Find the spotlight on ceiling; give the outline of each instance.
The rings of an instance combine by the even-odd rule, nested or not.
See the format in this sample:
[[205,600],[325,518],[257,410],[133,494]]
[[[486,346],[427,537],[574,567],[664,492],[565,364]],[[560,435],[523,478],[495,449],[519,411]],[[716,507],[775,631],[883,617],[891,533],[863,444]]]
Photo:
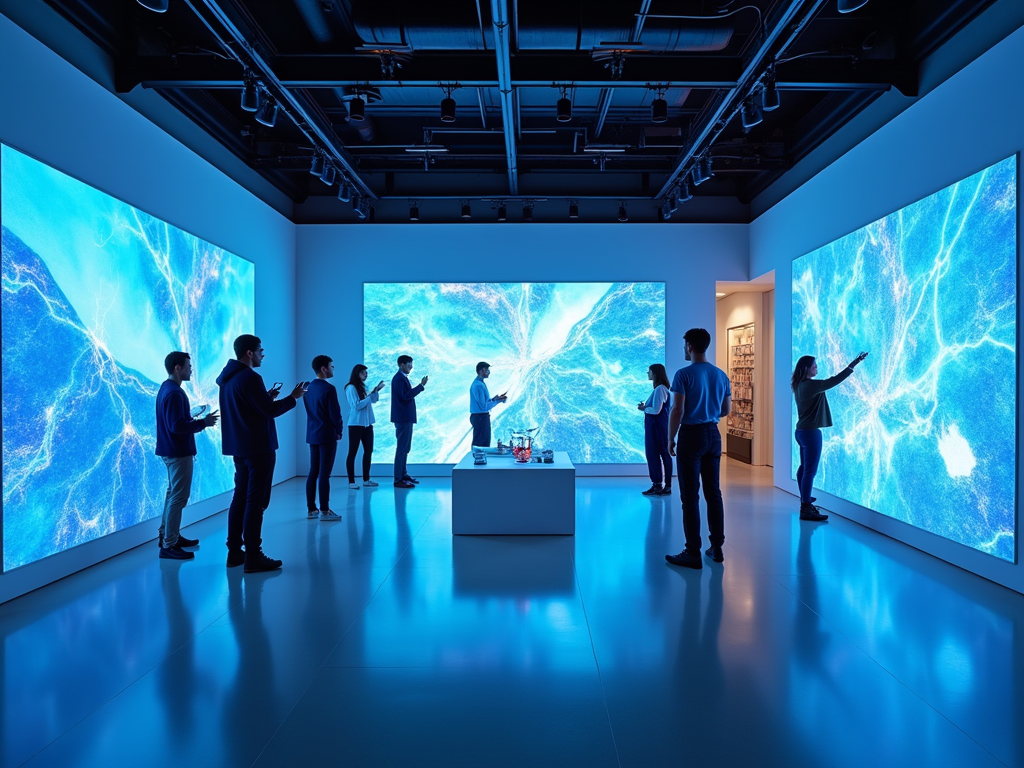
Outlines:
[[838,0],[837,5],[837,9],[839,13],[850,13],[855,11],[866,5],[869,0]]
[[336,170],[333,165],[326,164],[319,178],[325,184],[332,187],[336,178]]
[[655,123],[662,123],[666,122],[668,118],[667,111],[667,101],[659,96],[652,103],[652,109],[651,120]]
[[534,207],[532,203],[524,204],[523,211],[523,218],[525,222],[532,222],[533,220]]
[[710,180],[714,175],[712,168],[712,158],[706,154],[701,161],[703,180]]
[[368,201],[362,200],[359,205],[359,206],[355,208],[355,212],[358,218],[362,220],[366,219],[370,209]]
[[469,202],[463,202],[461,206],[461,218],[466,219],[471,219],[471,207]]
[[276,101],[268,94],[264,94],[262,101],[255,115],[255,120],[259,123],[271,128],[275,126],[279,107]]
[[629,220],[628,217],[625,204],[620,204],[618,212],[618,222],[626,222]]
[[579,218],[579,204],[575,201],[570,201],[568,208],[568,217],[571,221]]
[[338,199],[343,202],[350,202],[353,192],[351,184],[344,178],[339,186]]
[[159,13],[163,13],[167,11],[169,7],[169,0],[138,0],[139,4],[146,9]]
[[658,206],[657,211],[657,215],[659,220],[666,221],[671,219],[671,213],[666,205]]
[[774,78],[767,81],[762,92],[762,107],[764,111],[773,111],[779,108],[780,104],[780,98]]
[[350,200],[353,210],[357,212],[359,208],[362,201],[361,196],[359,192],[353,192]]
[[325,168],[325,161],[322,155],[318,152],[316,152],[312,159],[310,170],[310,174],[316,176],[321,176]]
[[250,112],[256,112],[260,105],[260,96],[259,89],[254,79],[250,75],[246,75],[241,94],[240,106],[242,110]]
[[556,108],[556,120],[559,122],[569,122],[572,118],[572,105],[570,100],[564,95],[557,101]]
[[741,119],[743,130],[746,132],[763,122],[763,115],[759,106],[751,99],[749,98],[743,102],[741,109]]
[[448,123],[455,122],[456,118],[456,101],[449,96],[441,101],[440,107],[441,111],[441,121]]
[[679,199],[678,197],[679,202],[686,202],[690,201],[694,197],[690,189],[689,183],[684,181],[682,187],[678,189]]
[[349,101],[349,117],[351,121],[361,122],[365,120],[365,110],[366,102],[358,95]]
[[692,173],[692,179],[695,186],[698,186],[711,178],[713,174],[710,168],[710,160],[706,157],[700,159],[694,167]]
[[505,222],[507,218],[507,208],[505,203],[500,203],[497,208],[497,220],[500,222]]
[[[670,215],[678,210],[678,191],[674,188],[669,194],[665,201],[664,206],[665,211]],[[664,217],[668,219],[668,216]]]
[[414,204],[410,206],[409,213],[409,222],[419,222],[419,210],[418,205]]

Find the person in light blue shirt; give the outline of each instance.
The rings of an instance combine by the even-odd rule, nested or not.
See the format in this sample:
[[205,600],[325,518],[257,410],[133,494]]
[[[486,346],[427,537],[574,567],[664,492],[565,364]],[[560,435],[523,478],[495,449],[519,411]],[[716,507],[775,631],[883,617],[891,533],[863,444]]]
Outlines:
[[702,484],[706,502],[710,545],[705,553],[715,562],[723,562],[724,524],[724,510],[719,478],[722,447],[718,421],[731,411],[731,385],[725,372],[707,361],[706,352],[711,342],[711,336],[705,329],[695,328],[684,333],[685,356],[691,365],[676,372],[671,388],[673,399],[669,420],[669,451],[677,460],[677,472],[682,493],[683,523],[685,538],[685,549],[677,555],[666,555],[666,560],[674,565],[697,569],[702,569],[699,494]]
[[490,410],[496,406],[507,401],[507,394],[502,394],[491,397],[485,381],[490,376],[490,364],[486,362],[479,362],[476,367],[477,376],[470,387],[470,420],[473,431],[472,446],[478,446],[489,447],[491,442]]

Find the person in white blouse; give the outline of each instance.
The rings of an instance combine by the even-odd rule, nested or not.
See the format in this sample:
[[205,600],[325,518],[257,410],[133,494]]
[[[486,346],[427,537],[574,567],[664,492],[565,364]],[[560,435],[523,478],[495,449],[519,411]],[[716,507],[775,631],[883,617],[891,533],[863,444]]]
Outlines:
[[354,473],[356,456],[361,444],[363,448],[363,486],[376,488],[379,484],[371,480],[370,475],[373,447],[373,425],[375,421],[372,404],[379,400],[379,391],[385,387],[385,381],[381,381],[368,393],[365,384],[369,372],[365,365],[358,364],[353,367],[345,392],[350,412],[346,421],[348,428],[349,446],[346,465],[350,489],[356,489],[360,487],[356,482]]
[[653,384],[653,391],[647,400],[638,404],[638,409],[644,412],[645,440],[645,450],[652,486],[642,494],[649,496],[671,495],[673,467],[671,455],[668,446],[669,418],[670,384],[665,367],[661,364],[651,364],[646,375]]

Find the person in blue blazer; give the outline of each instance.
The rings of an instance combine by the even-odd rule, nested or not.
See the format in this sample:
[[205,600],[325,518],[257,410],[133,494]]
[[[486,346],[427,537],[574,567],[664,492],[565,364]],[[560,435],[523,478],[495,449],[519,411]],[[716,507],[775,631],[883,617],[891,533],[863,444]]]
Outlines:
[[[310,451],[310,468],[306,483],[307,519],[319,519],[323,521],[340,521],[342,517],[330,509],[330,478],[337,452],[337,441],[343,437],[342,415],[336,388],[326,380],[334,376],[334,361],[326,355],[317,355],[312,361],[312,367],[317,376],[309,385],[303,400],[307,416],[306,440]],[[319,486],[320,508],[316,504],[316,493]]]
[[401,488],[413,488],[419,481],[407,474],[407,460],[411,447],[413,428],[417,420],[415,397],[424,391],[429,377],[424,376],[417,387],[412,387],[409,376],[413,368],[413,357],[406,355],[402,355],[397,358],[398,370],[392,379],[391,422],[395,424],[396,436],[396,450],[394,466],[394,486]]

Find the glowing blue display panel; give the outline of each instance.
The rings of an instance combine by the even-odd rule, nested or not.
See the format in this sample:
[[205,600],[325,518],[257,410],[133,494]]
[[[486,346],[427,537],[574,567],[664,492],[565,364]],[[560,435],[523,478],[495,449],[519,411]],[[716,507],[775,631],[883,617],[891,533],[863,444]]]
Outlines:
[[[1017,191],[1016,158],[1009,158],[799,259],[793,263],[793,361],[806,354],[818,357],[819,379],[838,373],[862,349],[871,353],[850,379],[827,393],[835,427],[823,431],[824,449],[815,487],[909,524],[1008,561],[1015,560],[1016,445]],[[794,445],[793,471],[799,466],[799,454]]]
[[[180,349],[193,355],[193,381],[184,387],[193,405],[217,404],[215,377],[232,352],[232,338],[253,328],[254,265],[57,171],[5,145],[1,148],[2,198],[3,565],[6,571],[161,515],[168,474],[155,454],[155,397],[166,374],[162,361],[168,352]],[[232,488],[232,462],[221,455],[219,427],[197,434],[198,451],[191,499],[194,503]]]
[[381,461],[392,460],[396,438],[389,422],[391,378],[397,370],[396,358],[403,353],[414,357],[413,385],[424,375],[430,376],[426,391],[417,398],[418,420],[409,461],[413,463],[458,463],[471,448],[469,393],[478,361],[491,363],[491,377],[486,381],[492,395],[508,392],[508,402],[491,410],[493,437],[507,442],[512,429],[539,427],[536,439],[540,447],[567,451],[575,463],[638,463],[644,461],[643,415],[636,406],[649,395],[652,386],[645,373],[651,364],[665,361],[665,283],[590,283],[364,284],[364,361],[369,369],[369,386],[384,378],[388,383],[375,410],[378,422],[374,455]]

